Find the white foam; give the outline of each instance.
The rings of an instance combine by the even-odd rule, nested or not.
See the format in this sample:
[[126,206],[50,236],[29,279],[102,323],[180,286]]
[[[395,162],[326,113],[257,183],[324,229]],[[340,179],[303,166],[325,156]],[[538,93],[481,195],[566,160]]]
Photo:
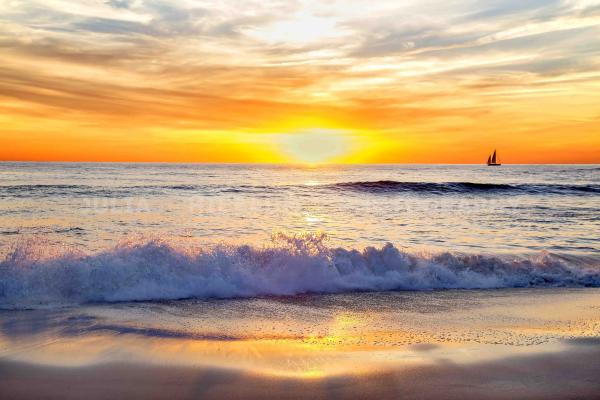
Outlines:
[[545,253],[526,258],[502,256],[443,253],[431,254],[409,253],[389,244],[379,248],[368,247],[362,250],[326,247],[322,235],[289,235],[279,234],[268,248],[245,245],[221,245],[203,249],[185,248],[163,240],[151,240],[121,244],[109,250],[92,254],[83,254],[67,250],[47,254],[43,245],[30,241],[19,244],[0,263],[0,308],[28,308],[41,306],[68,305],[90,302],[173,299],[193,297],[208,298],[250,297],[265,295],[292,295],[304,293],[333,293],[351,291],[415,290],[564,286],[600,286],[599,265],[586,264]]

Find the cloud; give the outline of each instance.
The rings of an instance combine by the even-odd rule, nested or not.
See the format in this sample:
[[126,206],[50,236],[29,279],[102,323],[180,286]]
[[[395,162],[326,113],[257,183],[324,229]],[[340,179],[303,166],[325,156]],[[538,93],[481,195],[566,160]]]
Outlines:
[[134,34],[155,35],[159,33],[150,25],[138,22],[103,18],[87,18],[74,22],[70,26],[76,31],[83,30],[85,31],[98,33],[121,34]]
[[537,19],[547,19],[555,17],[569,11],[570,7],[562,0],[531,0],[527,1],[515,0],[495,0],[477,4],[485,8],[466,15],[464,20],[486,20],[510,17],[512,18],[516,17],[519,18],[524,17],[528,18],[533,17]]
[[130,8],[133,1],[129,0],[106,0],[108,1],[104,2],[112,7],[119,9],[126,9]]

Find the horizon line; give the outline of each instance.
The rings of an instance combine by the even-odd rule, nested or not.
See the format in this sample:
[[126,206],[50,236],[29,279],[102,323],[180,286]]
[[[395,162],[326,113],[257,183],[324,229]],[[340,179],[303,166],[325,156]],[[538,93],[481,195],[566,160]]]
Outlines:
[[[125,163],[134,164],[194,164],[217,165],[278,165],[307,166],[316,167],[320,166],[335,165],[339,166],[344,165],[480,165],[485,166],[487,162],[475,163],[454,163],[450,162],[444,163],[402,162],[355,163],[333,162],[305,163],[303,162],[267,162],[253,161],[239,162],[229,161],[217,162],[195,161],[142,161],[132,160],[126,161],[104,160],[27,160],[0,160],[0,163],[70,163],[74,164],[78,163],[99,164],[121,164]],[[503,162],[501,166],[508,165],[600,165],[600,160],[597,162],[568,162],[526,163],[509,163]]]

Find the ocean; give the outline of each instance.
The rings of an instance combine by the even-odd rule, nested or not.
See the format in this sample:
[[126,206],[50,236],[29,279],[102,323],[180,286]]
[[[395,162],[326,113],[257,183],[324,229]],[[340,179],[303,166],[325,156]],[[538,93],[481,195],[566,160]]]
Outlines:
[[600,167],[596,165],[505,165],[498,167],[471,165],[339,165],[305,166],[220,164],[57,163],[0,162],[0,308],[13,309],[105,302],[199,298],[250,298],[258,296],[401,290],[566,287],[600,287]]

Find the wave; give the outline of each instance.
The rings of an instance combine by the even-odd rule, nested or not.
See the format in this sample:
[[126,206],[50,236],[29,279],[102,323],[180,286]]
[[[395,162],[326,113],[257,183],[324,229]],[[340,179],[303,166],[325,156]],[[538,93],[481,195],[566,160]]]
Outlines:
[[260,194],[298,189],[348,191],[371,193],[403,193],[426,194],[523,194],[578,195],[600,194],[600,185],[593,184],[577,185],[549,184],[513,184],[462,182],[407,182],[388,180],[344,182],[312,186],[300,185],[254,185],[184,184],[124,186],[109,187],[85,185],[20,185],[0,186],[0,198],[6,197],[15,198],[33,198],[59,196],[108,197],[126,197],[140,195],[150,195],[159,196],[169,192],[180,192],[210,194],[215,195],[226,193]]
[[46,184],[36,184],[32,185],[27,184],[23,185],[0,185],[0,198],[40,198],[58,196],[100,197],[124,197],[129,194],[125,191],[107,187],[86,185]]
[[40,198],[60,196],[69,197],[92,197],[119,198],[135,196],[161,196],[171,192],[180,192],[210,194],[233,193],[262,193],[288,189],[294,186],[237,185],[236,186],[209,184],[184,184],[120,186],[67,185],[40,184],[32,185],[26,184],[24,185],[0,185],[0,198]]
[[534,194],[573,194],[600,193],[600,185],[589,184],[583,185],[541,184],[502,184],[467,182],[446,182],[442,183],[426,182],[405,182],[389,180],[382,180],[378,181],[367,181],[345,182],[329,185],[329,187],[335,189],[374,193],[403,192],[425,193],[436,194],[459,193],[511,193]]
[[589,261],[543,253],[530,257],[516,257],[452,253],[412,253],[388,244],[380,248],[368,247],[362,250],[327,247],[323,235],[290,235],[278,234],[270,246],[260,247],[248,245],[220,245],[208,248],[186,248],[158,239],[124,243],[105,251],[89,254],[66,250],[51,250],[40,242],[28,241],[17,244],[0,263],[0,307],[7,309],[35,308],[40,306],[69,305],[94,302],[139,301],[190,298],[223,298],[292,295],[307,293],[337,293],[351,291],[458,289],[574,286],[600,287],[600,265],[597,260]]

